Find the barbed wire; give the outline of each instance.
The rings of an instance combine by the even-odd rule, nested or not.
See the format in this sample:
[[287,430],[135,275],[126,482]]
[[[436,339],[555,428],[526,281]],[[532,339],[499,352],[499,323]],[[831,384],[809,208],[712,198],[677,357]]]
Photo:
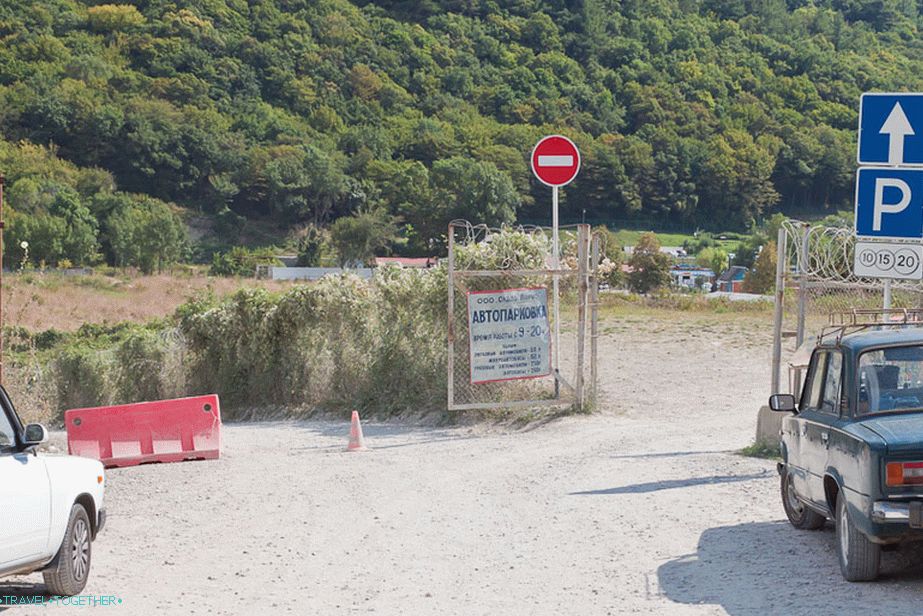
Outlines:
[[[463,219],[457,219],[450,222],[449,232],[455,234],[456,256],[456,271],[463,271],[469,269],[484,269],[474,265],[490,251],[494,259],[499,258],[499,261],[493,261],[490,269],[513,271],[523,269],[553,269],[552,228],[533,225],[504,225],[500,227],[493,227],[483,224],[473,224]],[[577,250],[578,224],[559,226],[560,238],[558,254],[559,258],[558,266],[559,270],[577,270]],[[510,252],[506,255],[496,250],[491,251],[488,247],[497,248],[492,243],[496,238],[504,235],[508,237],[510,233],[524,235],[535,242],[531,247],[512,244],[504,247]],[[593,231],[590,236],[599,240],[599,261],[602,261],[608,247],[608,234]],[[526,263],[522,261],[523,256],[528,259],[529,247],[533,252],[533,259]],[[464,250],[479,245],[483,247],[483,252]]]
[[[786,263],[787,269],[791,274],[811,281],[835,283],[871,288],[881,288],[884,282],[880,279],[857,276],[854,272],[854,261],[856,238],[852,229],[841,227],[813,226],[801,221],[790,219],[781,223],[787,237]],[[923,291],[923,281],[907,280],[894,280],[891,287],[915,291]]]

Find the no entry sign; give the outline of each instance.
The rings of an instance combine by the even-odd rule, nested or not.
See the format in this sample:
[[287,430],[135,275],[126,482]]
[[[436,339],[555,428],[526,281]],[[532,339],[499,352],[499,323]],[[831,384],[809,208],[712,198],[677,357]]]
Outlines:
[[557,187],[563,186],[571,182],[576,176],[579,170],[581,161],[578,149],[570,139],[557,135],[553,135],[542,138],[532,151],[531,164],[533,172],[540,181],[548,186]]

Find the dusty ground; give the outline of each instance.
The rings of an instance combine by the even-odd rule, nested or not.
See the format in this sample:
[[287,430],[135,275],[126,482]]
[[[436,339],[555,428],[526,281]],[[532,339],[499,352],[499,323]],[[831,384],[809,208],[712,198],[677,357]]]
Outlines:
[[[783,521],[774,463],[734,454],[752,440],[756,410],[768,394],[768,330],[764,318],[719,315],[689,319],[680,324],[636,319],[608,325],[601,355],[604,411],[515,432],[478,428],[440,429],[365,425],[372,452],[345,454],[347,425],[325,422],[226,426],[222,460],[115,470],[109,474],[110,525],[95,546],[93,570],[87,593],[119,596],[124,602],[107,614],[455,614],[459,615],[736,614],[920,614],[923,560],[915,550],[885,555],[882,580],[871,585],[843,583],[836,562],[832,527],[818,532],[797,531]],[[42,592],[41,577],[35,575],[0,584],[0,594]],[[11,609],[10,614],[55,613],[86,608]]]

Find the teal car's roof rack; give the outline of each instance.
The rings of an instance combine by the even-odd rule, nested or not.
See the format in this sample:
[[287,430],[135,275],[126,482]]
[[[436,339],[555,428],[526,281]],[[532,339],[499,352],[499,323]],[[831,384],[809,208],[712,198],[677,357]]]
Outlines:
[[880,329],[898,327],[923,326],[923,308],[892,308],[888,309],[860,309],[831,313],[829,317],[829,324],[823,328],[817,343],[823,343],[829,336],[836,335],[836,344],[845,336],[867,329],[875,328]]

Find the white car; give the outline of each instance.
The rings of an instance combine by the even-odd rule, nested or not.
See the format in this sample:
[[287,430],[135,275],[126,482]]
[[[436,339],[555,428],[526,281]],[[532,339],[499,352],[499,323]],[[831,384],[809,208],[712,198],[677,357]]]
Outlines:
[[104,494],[105,478],[102,464],[96,460],[71,456],[39,455],[36,448],[48,438],[47,430],[40,424],[22,425],[5,390],[0,386],[0,506],[0,577],[42,571],[49,594],[63,596],[79,595],[87,583],[91,562],[91,543],[105,524]]

